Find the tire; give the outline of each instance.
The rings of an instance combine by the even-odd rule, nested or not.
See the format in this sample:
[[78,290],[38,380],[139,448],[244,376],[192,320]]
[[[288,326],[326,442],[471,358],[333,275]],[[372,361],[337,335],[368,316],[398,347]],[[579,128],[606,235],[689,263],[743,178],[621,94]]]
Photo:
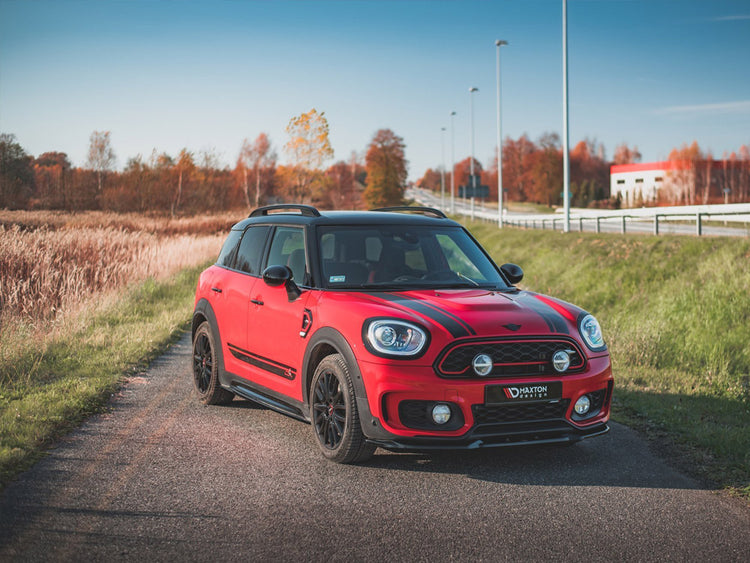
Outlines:
[[361,428],[353,386],[347,364],[339,353],[324,358],[317,367],[313,377],[310,395],[310,411],[312,419],[311,427],[324,456],[331,461],[344,464],[364,461],[371,458],[376,448],[367,442]]
[[218,362],[216,356],[216,345],[211,327],[208,322],[204,322],[198,327],[193,340],[193,375],[194,385],[200,401],[207,405],[217,405],[226,404],[232,401],[234,397],[232,393],[222,388],[219,382],[218,371]]

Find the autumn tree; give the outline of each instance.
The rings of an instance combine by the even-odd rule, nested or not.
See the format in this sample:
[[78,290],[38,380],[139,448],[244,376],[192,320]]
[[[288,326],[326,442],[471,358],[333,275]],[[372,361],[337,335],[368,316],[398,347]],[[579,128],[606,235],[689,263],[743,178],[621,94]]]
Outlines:
[[355,176],[356,172],[356,167],[344,161],[340,161],[329,167],[326,173],[328,189],[328,194],[331,206],[335,209],[356,209],[360,207],[360,197]]
[[321,168],[324,162],[334,156],[329,139],[329,125],[324,112],[319,112],[314,108],[309,111],[291,119],[285,130],[290,138],[284,148],[289,158],[291,165],[286,174],[286,185],[289,197],[294,201],[302,202],[313,200],[315,189],[319,191],[325,181]]
[[[246,203],[249,208],[253,205],[257,208],[260,203],[262,180],[263,176],[269,177],[269,171],[275,167],[277,157],[276,153],[272,148],[270,140],[266,133],[260,133],[252,144],[246,137],[243,142],[237,162],[237,170],[242,174],[243,188]],[[252,172],[255,188],[253,197],[251,199],[248,175]],[[266,185],[266,191],[269,191]]]
[[36,196],[41,204],[49,208],[61,208],[65,209],[68,207],[67,186],[70,182],[70,171],[72,166],[66,153],[60,152],[45,152],[33,161],[36,190]]
[[670,204],[677,204],[682,203],[690,205],[694,204],[696,199],[696,189],[698,177],[698,164],[702,157],[701,150],[696,140],[691,145],[683,144],[681,148],[672,150],[669,155],[669,160],[671,167],[667,177],[667,181],[660,195],[666,198]]
[[[468,157],[456,163],[454,168],[455,172],[455,181],[456,195],[458,198],[459,191],[459,187],[468,185],[471,168],[471,157]],[[484,185],[486,183],[482,177],[484,173],[482,164],[475,158],[473,167],[475,175],[480,175],[480,179]]]
[[193,154],[184,147],[180,152],[175,166],[176,174],[176,187],[170,210],[172,217],[176,215],[182,202],[184,187],[189,177],[194,171],[196,167],[195,164]]
[[608,163],[606,162],[603,146],[591,140],[586,139],[577,143],[570,153],[570,185],[572,201],[575,206],[586,207],[591,203],[598,200],[603,200],[608,198],[610,176]]
[[[436,169],[428,168],[425,172],[421,179],[417,181],[417,186],[424,189],[428,189],[434,191],[439,191],[441,188],[441,184],[442,176],[440,171]],[[450,182],[449,178],[445,181],[449,186]]]
[[109,171],[114,167],[116,161],[116,157],[111,145],[110,131],[93,131],[90,138],[88,157],[88,166],[97,173],[97,196],[102,193],[104,174]]
[[16,140],[15,136],[10,134],[0,134],[0,207],[23,208],[26,204],[32,192],[34,185],[33,158],[27,154],[23,148]]
[[370,208],[376,208],[402,204],[407,176],[407,169],[408,163],[405,157],[405,145],[402,138],[398,136],[390,129],[382,129],[376,132],[368,148],[366,155],[367,185],[363,195],[366,203]]
[[630,164],[640,162],[641,158],[641,154],[639,151],[637,145],[630,149],[624,142],[616,147],[613,157],[613,164],[617,165],[626,164]]
[[535,152],[531,161],[532,187],[532,197],[535,202],[552,206],[560,203],[562,199],[563,181],[563,159],[559,135],[552,133],[545,133],[538,141],[539,150]]
[[503,144],[503,189],[508,191],[508,201],[527,201],[530,197],[532,183],[531,168],[531,160],[538,149],[534,143],[524,134],[516,140],[507,137]]

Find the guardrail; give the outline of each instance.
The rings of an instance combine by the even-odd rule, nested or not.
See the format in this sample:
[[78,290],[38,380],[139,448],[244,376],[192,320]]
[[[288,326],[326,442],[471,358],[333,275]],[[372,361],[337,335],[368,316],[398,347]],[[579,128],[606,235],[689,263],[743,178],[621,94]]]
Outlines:
[[[750,203],[727,204],[640,208],[631,208],[616,210],[604,210],[573,208],[570,213],[570,228],[583,232],[585,225],[590,225],[598,234],[605,227],[610,232],[626,233],[630,231],[660,235],[665,224],[672,223],[671,227],[663,230],[673,233],[698,235],[713,234],[733,236],[750,236]],[[441,209],[445,212],[464,216],[474,219],[497,223],[498,219],[497,209],[477,208],[471,200],[456,199],[454,209],[450,210],[450,205],[432,192],[412,187],[407,195],[420,203]],[[554,214],[532,214],[504,213],[503,224],[518,227],[564,230],[564,218],[559,210]],[[707,221],[724,222],[724,227],[712,225],[708,228],[703,223]],[[695,224],[693,231],[689,226],[680,223]],[[706,234],[706,227],[710,232]]]
[[[743,223],[739,227],[744,230],[744,236],[750,236],[750,204],[716,205],[625,209],[615,211],[579,210],[570,212],[570,228],[583,232],[585,224],[593,226],[593,230],[598,233],[602,232],[602,225],[616,223],[619,227],[619,231],[623,234],[628,233],[628,226],[638,225],[640,231],[644,232],[642,226],[646,223],[651,224],[650,232],[655,235],[660,235],[660,228],[664,222],[687,222],[696,224],[694,232],[698,237],[704,234],[704,222],[710,220],[727,223]],[[564,217],[540,214],[504,214],[503,224],[518,227],[564,230]],[[473,218],[488,221],[498,222],[497,212],[457,208],[455,213]]]

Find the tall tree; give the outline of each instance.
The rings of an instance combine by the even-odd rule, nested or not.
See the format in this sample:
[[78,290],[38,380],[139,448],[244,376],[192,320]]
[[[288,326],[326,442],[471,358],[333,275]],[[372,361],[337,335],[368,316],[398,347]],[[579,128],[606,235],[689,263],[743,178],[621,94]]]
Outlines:
[[111,145],[110,131],[93,131],[90,137],[88,160],[89,167],[97,173],[97,195],[100,195],[102,191],[104,174],[109,171],[114,167],[116,161],[116,157]]
[[405,157],[405,145],[402,138],[398,136],[390,129],[380,129],[374,136],[369,146],[366,156],[367,184],[363,196],[369,208],[374,208],[392,205],[398,205],[402,203],[406,184],[408,163]]
[[333,151],[329,139],[329,125],[324,112],[319,112],[314,108],[309,111],[291,119],[285,130],[290,138],[285,147],[285,151],[289,157],[291,164],[291,175],[288,179],[288,187],[289,195],[293,200],[302,202],[313,199],[314,189],[322,185],[324,178],[321,168],[324,162],[333,157]]
[[[252,206],[254,200],[254,206],[258,207],[260,203],[262,179],[264,175],[268,176],[268,169],[275,167],[277,157],[276,153],[272,148],[268,134],[261,132],[252,144],[247,138],[243,141],[237,165],[243,175],[243,186],[246,203],[248,207]],[[254,178],[255,189],[254,198],[251,198],[248,177],[251,170]]]
[[174,217],[179,209],[180,205],[182,201],[184,185],[188,177],[195,169],[195,165],[192,153],[183,148],[180,152],[175,166],[177,173],[177,184],[176,189],[171,206],[171,215]]
[[27,154],[23,148],[16,140],[15,136],[10,134],[0,134],[0,207],[21,208],[25,206],[32,192],[34,184],[33,158]]
[[524,134],[516,140],[507,137],[503,144],[503,188],[508,190],[508,201],[527,201],[530,196],[532,182],[531,173],[531,160],[534,154],[538,149],[534,143]]

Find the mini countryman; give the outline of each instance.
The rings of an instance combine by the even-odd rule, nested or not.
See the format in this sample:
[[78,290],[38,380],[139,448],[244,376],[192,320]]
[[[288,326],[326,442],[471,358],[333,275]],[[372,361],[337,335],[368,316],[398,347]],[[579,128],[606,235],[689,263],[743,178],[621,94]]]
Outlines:
[[457,450],[528,444],[571,443],[607,432],[613,386],[610,358],[597,320],[587,312],[561,300],[516,288],[524,273],[513,263],[498,267],[467,230],[437,210],[426,208],[392,208],[363,212],[323,212],[306,205],[278,205],[259,208],[231,229],[215,264],[200,274],[192,323],[194,384],[200,401],[209,405],[226,403],[238,396],[309,423],[324,456],[339,463],[367,460],[377,447],[395,451]]

